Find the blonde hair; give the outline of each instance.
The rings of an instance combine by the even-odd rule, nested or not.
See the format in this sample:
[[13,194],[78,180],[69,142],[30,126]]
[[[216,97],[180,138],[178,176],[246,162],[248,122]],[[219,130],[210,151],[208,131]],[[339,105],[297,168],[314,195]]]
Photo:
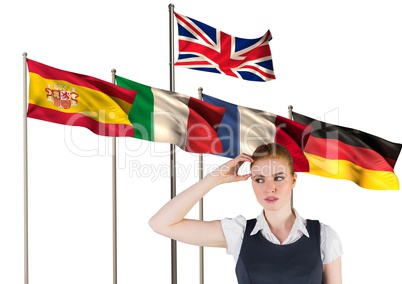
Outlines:
[[252,155],[253,162],[251,163],[250,168],[252,168],[253,164],[257,161],[265,159],[280,158],[286,160],[290,169],[290,171],[292,175],[295,173],[294,168],[293,160],[291,155],[286,147],[280,144],[276,143],[267,143],[269,144],[264,144],[257,147]]

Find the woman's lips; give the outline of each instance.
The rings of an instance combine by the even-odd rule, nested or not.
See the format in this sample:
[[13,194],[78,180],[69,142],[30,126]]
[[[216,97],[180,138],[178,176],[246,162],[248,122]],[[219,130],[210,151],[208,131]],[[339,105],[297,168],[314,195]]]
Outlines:
[[273,203],[277,201],[279,198],[273,196],[269,196],[264,199],[264,200],[269,203]]

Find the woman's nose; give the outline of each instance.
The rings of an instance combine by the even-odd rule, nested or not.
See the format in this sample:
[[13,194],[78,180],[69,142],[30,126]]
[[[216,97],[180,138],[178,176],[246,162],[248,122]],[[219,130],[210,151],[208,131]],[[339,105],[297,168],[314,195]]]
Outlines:
[[268,192],[272,193],[276,191],[276,188],[274,183],[272,182],[267,182],[266,184],[265,191]]

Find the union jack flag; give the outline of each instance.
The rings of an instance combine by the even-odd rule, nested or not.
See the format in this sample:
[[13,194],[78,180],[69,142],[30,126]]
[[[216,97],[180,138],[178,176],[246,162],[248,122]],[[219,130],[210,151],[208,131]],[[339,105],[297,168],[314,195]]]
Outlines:
[[269,42],[272,38],[269,29],[262,37],[254,39],[247,39],[231,36],[208,25],[188,17],[175,13],[178,26],[178,31],[179,55],[175,65],[197,70],[223,74],[251,81],[267,81],[275,78],[270,47]]

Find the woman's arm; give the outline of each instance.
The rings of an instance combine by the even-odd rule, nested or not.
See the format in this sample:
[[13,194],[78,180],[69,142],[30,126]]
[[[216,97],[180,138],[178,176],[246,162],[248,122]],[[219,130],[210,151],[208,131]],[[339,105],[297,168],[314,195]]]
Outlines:
[[149,224],[154,231],[167,237],[182,242],[200,246],[223,247],[227,246],[225,238],[219,220],[211,221],[210,222],[197,220],[185,219],[186,214],[190,211],[195,204],[212,189],[220,184],[237,181],[246,180],[250,177],[250,174],[242,175],[238,175],[238,170],[243,163],[252,161],[250,156],[242,154],[219,167],[204,178],[176,196],[168,202],[149,220]]
[[342,283],[341,264],[341,257],[338,257],[338,258],[331,262],[323,266],[323,283],[326,284],[340,284]]

